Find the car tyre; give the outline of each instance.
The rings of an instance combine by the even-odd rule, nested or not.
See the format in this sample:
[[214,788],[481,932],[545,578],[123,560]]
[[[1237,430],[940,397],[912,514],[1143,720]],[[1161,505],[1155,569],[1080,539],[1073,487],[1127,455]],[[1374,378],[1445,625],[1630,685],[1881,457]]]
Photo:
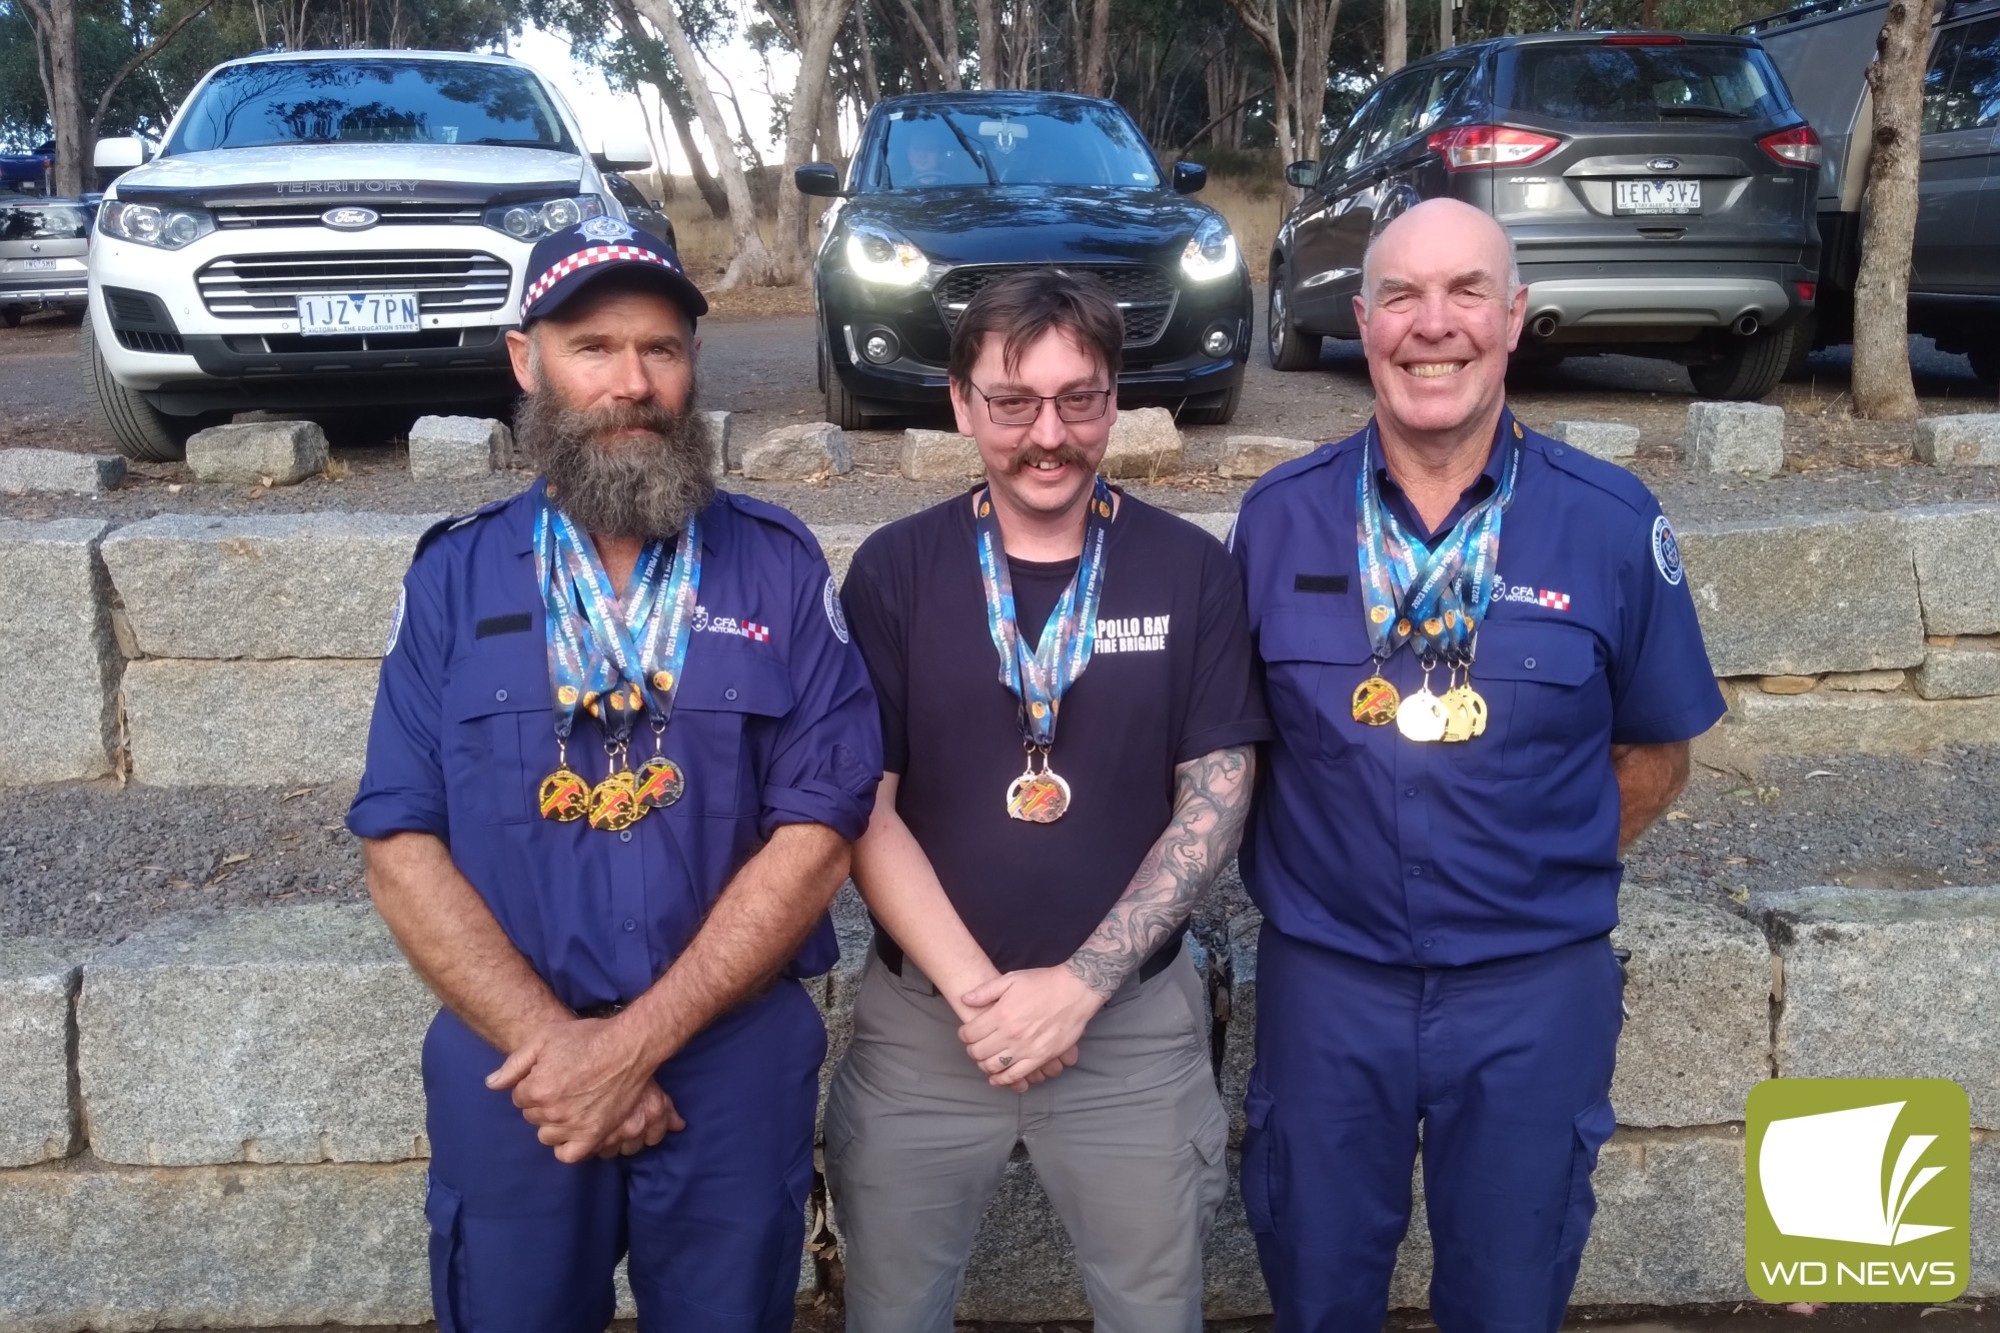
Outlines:
[[[1282,261],[1274,261],[1270,273],[1267,315],[1267,351],[1271,365],[1282,372],[1314,369],[1319,364],[1322,341],[1321,335],[1303,333],[1291,323],[1285,304],[1285,293],[1288,282],[1288,270]],[[1233,413],[1235,400],[1232,395],[1228,409]]]
[[1760,399],[1778,385],[1791,361],[1796,326],[1773,330],[1763,330],[1748,336],[1728,335],[1722,356],[1712,362],[1691,365],[1687,368],[1696,393],[1701,398],[1731,401],[1752,401]]
[[1227,390],[1187,401],[1177,417],[1180,425],[1226,425],[1231,421],[1240,401],[1241,383]]
[[0,322],[10,329],[18,327],[22,320],[24,312],[23,307],[10,305],[0,309]]
[[187,440],[202,423],[198,418],[175,417],[159,412],[136,392],[119,385],[110,373],[97,344],[93,320],[87,317],[80,328],[80,352],[86,389],[99,408],[119,452],[132,460],[150,462],[169,462],[183,459]]
[[1983,383],[1991,384],[2000,379],[2000,348],[1990,344],[1982,344],[1969,349],[1966,353],[1974,376]]
[[847,388],[830,363],[830,357],[823,344],[820,350],[820,372],[825,395],[826,420],[844,430],[866,429],[867,418],[861,408],[860,401]]

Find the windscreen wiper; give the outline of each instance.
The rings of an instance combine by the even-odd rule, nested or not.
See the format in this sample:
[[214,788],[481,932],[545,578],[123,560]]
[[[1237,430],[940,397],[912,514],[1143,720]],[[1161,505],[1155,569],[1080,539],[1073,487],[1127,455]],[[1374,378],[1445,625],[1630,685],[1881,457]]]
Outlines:
[[1657,114],[1662,118],[1670,116],[1717,119],[1744,120],[1749,118],[1749,113],[1701,105],[1683,105],[1681,106],[1660,106],[1656,108]]
[[947,114],[940,117],[972,158],[983,169],[990,185],[996,186],[1000,183],[988,161],[950,116]]

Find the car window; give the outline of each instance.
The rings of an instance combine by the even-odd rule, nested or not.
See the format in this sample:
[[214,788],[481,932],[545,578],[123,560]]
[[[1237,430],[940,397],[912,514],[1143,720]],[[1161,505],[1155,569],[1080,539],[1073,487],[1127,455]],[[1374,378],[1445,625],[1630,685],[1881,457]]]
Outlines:
[[617,201],[628,209],[644,209],[650,206],[640,191],[629,180],[619,175],[606,174],[603,178],[607,188]]
[[1025,184],[1091,185],[1160,188],[1159,168],[1139,131],[1124,111],[1112,103],[1052,100],[1044,103],[998,102],[986,107],[970,101],[902,107],[890,112],[877,157],[874,179],[881,188],[900,189]]
[[228,148],[349,142],[512,146],[575,152],[567,132],[536,77],[526,69],[462,61],[343,58],[289,61],[256,61],[225,67],[207,82],[181,119],[165,151],[170,154]]
[[1504,108],[1564,120],[1598,122],[1651,122],[1676,119],[1790,119],[1790,105],[1766,55],[1757,48],[1717,44],[1613,45],[1608,44],[1524,44],[1502,61],[1497,103]]
[[1381,110],[1369,128],[1363,159],[1372,158],[1384,149],[1405,139],[1414,133],[1418,118],[1429,99],[1431,76],[1427,69],[1402,73],[1383,87]]
[[1355,112],[1323,160],[1320,182],[1324,184],[1360,163],[1366,140],[1366,127],[1382,100],[1382,89],[1378,87]]
[[1923,131],[1928,134],[1992,127],[2000,123],[2000,19],[1992,19],[1942,32],[1926,72]]

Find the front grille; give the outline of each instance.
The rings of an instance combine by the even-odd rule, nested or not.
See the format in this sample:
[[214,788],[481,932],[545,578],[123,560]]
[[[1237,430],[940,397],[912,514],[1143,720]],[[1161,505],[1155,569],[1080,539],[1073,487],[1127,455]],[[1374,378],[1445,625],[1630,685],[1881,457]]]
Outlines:
[[180,355],[184,353],[183,341],[179,334],[140,330],[118,327],[115,331],[119,343],[128,350],[152,353]]
[[498,309],[507,302],[511,273],[506,263],[493,255],[477,252],[370,252],[351,254],[324,252],[240,256],[215,260],[197,273],[198,288],[209,314],[225,318],[267,318],[296,315],[298,296],[316,294],[415,291],[421,311],[428,313],[464,313]]
[[[1167,275],[1154,266],[1131,264],[1061,265],[1061,272],[1077,274],[1086,273],[1101,279],[1110,289],[1125,318],[1125,347],[1146,347],[1159,339],[1171,317],[1178,298],[1178,289]],[[951,270],[937,283],[933,299],[947,329],[951,329],[973,296],[992,280],[1048,266],[1015,265],[964,267]]]
[[[340,205],[284,203],[280,204],[221,207],[213,210],[219,229],[247,229],[322,226],[322,215]],[[483,217],[482,210],[476,207],[437,203],[381,203],[366,204],[379,215],[378,226],[441,225],[480,225]]]

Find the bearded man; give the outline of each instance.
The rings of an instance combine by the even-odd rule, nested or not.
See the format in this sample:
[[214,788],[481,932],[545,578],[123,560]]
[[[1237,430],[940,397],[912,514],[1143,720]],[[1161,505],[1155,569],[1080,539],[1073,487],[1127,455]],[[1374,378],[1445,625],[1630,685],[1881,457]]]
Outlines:
[[601,1331],[613,1316],[613,1269],[624,1256],[647,1333],[769,1333],[790,1328],[812,1154],[823,1023],[798,979],[826,970],[837,955],[825,910],[867,822],[881,765],[875,699],[815,539],[790,513],[713,487],[711,444],[695,413],[696,320],[708,306],[665,243],[608,219],[594,219],[536,245],[510,350],[524,397],[517,424],[543,475],[523,494],[432,529],[417,545],[382,667],[364,777],[347,822],[364,843],[369,890],[400,946],[444,1004],[425,1041],[432,1287],[444,1333]]

